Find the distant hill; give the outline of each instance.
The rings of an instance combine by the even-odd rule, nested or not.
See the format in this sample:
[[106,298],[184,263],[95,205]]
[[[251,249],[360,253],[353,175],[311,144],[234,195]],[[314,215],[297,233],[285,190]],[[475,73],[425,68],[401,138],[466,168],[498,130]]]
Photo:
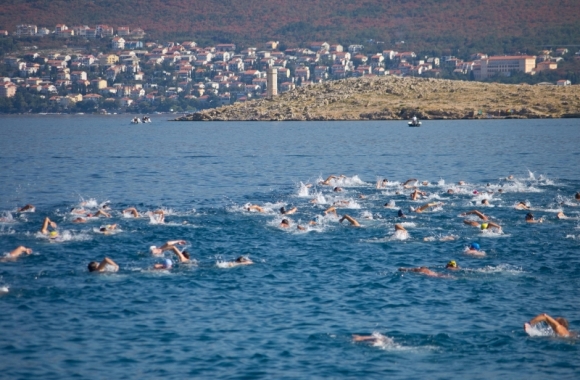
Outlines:
[[192,39],[203,43],[218,42],[233,42],[242,45],[257,44],[270,40],[277,40],[287,46],[303,45],[314,40],[345,44],[356,43],[371,45],[377,41],[384,42],[372,50],[393,48],[396,41],[406,41],[397,49],[457,54],[483,50],[489,53],[498,54],[519,49],[536,49],[544,45],[561,45],[580,44],[580,5],[577,0],[327,0],[210,0],[149,0],[145,1],[123,0],[4,0],[0,12],[0,29],[14,30],[17,24],[29,23],[54,29],[55,24],[62,23],[72,26],[80,24],[141,27],[153,38]]

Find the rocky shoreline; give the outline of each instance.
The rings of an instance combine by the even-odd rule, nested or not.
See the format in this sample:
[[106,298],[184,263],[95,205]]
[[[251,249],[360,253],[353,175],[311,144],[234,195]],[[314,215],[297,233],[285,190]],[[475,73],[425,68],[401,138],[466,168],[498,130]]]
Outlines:
[[413,115],[425,120],[444,119],[521,118],[580,118],[580,86],[531,85],[523,84],[515,85],[407,77],[364,77],[327,82],[297,89],[280,95],[272,99],[262,99],[205,110],[175,119],[177,121],[315,121],[348,120],[395,120],[410,119]]

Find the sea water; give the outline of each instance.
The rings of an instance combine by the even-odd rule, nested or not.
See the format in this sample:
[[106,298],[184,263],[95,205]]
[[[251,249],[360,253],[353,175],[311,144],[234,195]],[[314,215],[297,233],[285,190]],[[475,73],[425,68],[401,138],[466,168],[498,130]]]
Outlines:
[[[244,122],[186,123],[168,122],[159,114],[151,124],[131,125],[127,116],[21,116],[0,118],[0,256],[23,244],[35,252],[0,264],[0,377],[7,378],[301,378],[575,378],[578,374],[579,343],[573,339],[559,339],[546,332],[527,336],[522,325],[541,312],[568,318],[572,330],[580,330],[577,290],[580,286],[580,203],[573,199],[580,187],[580,129],[578,120],[425,121],[421,128],[408,128],[405,121],[371,122]],[[148,247],[183,238],[194,262],[159,271],[151,268],[163,258],[151,256]],[[462,213],[478,209],[504,228],[501,232],[486,231],[464,224]],[[107,204],[112,218],[89,218],[85,224],[73,223],[72,207],[92,212]],[[117,273],[89,274],[87,263],[110,257],[121,266]],[[56,222],[61,236],[55,243],[38,232],[45,216]],[[426,196],[413,202],[402,184],[413,177]],[[526,202],[536,218],[544,217],[543,224],[525,223],[526,212],[513,208],[519,201]],[[430,277],[397,268],[425,266],[447,277]],[[255,264],[230,268],[226,263],[243,254]],[[479,243],[486,256],[470,256],[465,249],[472,242]],[[381,337],[371,343],[353,343],[352,334]],[[429,202],[443,202],[421,214],[410,211]],[[338,220],[346,213],[360,222],[360,229]],[[119,224],[116,234],[100,234],[100,226]],[[164,224],[146,214],[156,210],[165,210]],[[134,206],[144,217],[134,218],[121,211]],[[35,212],[17,213],[15,209],[29,203],[36,207]],[[409,235],[396,236],[394,224],[401,223]],[[452,259],[462,268],[452,272],[443,268]],[[283,217],[278,209],[297,207],[297,213]],[[246,211],[253,204],[263,207],[264,213]],[[291,228],[279,228],[282,218],[289,219]],[[331,175],[338,176],[326,186],[319,184]],[[323,212],[335,204],[338,216]],[[376,184],[386,177],[389,183],[378,190]],[[563,211],[570,219],[556,219],[557,211]],[[408,218],[397,218],[399,208]]]

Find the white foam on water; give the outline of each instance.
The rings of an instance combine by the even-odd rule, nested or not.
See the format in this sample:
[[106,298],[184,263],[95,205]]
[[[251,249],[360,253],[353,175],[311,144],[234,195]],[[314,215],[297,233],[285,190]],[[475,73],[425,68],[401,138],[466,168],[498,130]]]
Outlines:
[[0,223],[15,223],[16,221],[13,217],[10,211],[3,211],[0,217]]
[[392,241],[395,240],[401,241],[408,240],[410,237],[409,233],[406,231],[396,230],[388,239]]
[[78,205],[79,207],[96,208],[98,207],[98,203],[96,199],[92,198],[85,200],[82,197],[81,200]]
[[526,272],[520,267],[509,264],[498,264],[500,265],[493,266],[489,265],[482,268],[476,269],[471,269],[471,271],[488,274],[498,273],[503,274],[519,275]]
[[309,197],[309,188],[302,182],[300,182],[300,188],[299,188],[297,196],[300,197]]
[[4,295],[9,293],[9,287],[7,286],[0,286],[0,296]]
[[58,231],[58,236],[55,238],[50,238],[49,236],[45,235],[38,231],[33,235],[37,238],[46,240],[50,242],[55,242],[60,243],[58,242],[77,241],[86,241],[94,239],[91,235],[85,232],[80,232],[76,233],[69,230]]
[[533,326],[529,325],[528,326],[525,330],[528,335],[532,337],[551,337],[555,336],[554,332],[553,331],[547,324],[543,323],[539,323]]

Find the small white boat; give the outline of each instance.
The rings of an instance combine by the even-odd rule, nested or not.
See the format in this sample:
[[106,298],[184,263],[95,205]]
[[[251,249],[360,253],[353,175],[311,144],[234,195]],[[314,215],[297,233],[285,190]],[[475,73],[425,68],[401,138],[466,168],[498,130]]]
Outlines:
[[410,121],[409,123],[408,121],[408,126],[411,127],[420,127],[422,123],[423,122],[418,121],[416,122]]

